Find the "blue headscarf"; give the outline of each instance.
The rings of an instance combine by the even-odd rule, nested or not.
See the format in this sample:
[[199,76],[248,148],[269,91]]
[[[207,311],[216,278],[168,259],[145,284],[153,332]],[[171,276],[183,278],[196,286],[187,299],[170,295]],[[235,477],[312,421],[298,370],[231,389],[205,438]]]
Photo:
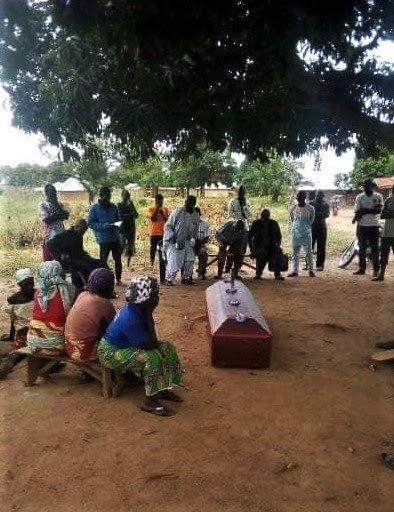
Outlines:
[[64,271],[60,263],[56,261],[48,261],[41,264],[38,269],[36,274],[37,288],[38,292],[36,297],[40,307],[43,312],[47,312],[48,301],[55,296],[57,290],[59,291],[61,296],[62,301],[65,312],[67,314],[71,307],[75,296],[75,287],[71,284],[65,281],[63,277]]

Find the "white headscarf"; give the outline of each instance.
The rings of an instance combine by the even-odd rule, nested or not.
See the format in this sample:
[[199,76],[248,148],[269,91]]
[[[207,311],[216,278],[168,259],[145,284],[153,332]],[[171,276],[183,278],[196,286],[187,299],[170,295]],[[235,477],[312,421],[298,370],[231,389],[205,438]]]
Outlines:
[[32,270],[29,268],[22,268],[24,269],[20,269],[15,272],[14,277],[17,284],[18,284],[26,279],[35,277],[34,276]]

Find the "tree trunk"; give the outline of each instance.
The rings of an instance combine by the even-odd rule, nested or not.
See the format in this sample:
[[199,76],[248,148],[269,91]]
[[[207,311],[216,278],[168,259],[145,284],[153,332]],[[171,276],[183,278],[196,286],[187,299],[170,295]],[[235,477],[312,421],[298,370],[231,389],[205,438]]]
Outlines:
[[200,186],[200,196],[201,198],[205,197],[205,191],[204,184]]

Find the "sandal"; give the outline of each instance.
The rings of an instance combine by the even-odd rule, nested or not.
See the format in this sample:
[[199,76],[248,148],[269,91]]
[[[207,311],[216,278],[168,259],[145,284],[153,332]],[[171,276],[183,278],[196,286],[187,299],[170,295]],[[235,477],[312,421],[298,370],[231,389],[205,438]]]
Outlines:
[[161,399],[162,399],[174,402],[183,402],[183,400],[180,396],[173,392],[169,390],[164,390],[156,394],[156,398]]
[[140,406],[140,408],[142,411],[156,415],[165,417],[174,415],[175,413],[174,411],[164,406],[149,406],[145,404]]

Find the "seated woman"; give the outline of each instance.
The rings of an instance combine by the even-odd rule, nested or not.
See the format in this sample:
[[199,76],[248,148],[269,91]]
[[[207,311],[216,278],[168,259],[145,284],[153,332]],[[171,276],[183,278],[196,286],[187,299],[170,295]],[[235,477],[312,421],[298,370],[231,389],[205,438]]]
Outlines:
[[125,304],[112,321],[99,344],[98,351],[99,360],[103,366],[120,371],[131,371],[141,376],[144,380],[146,394],[147,398],[141,407],[143,411],[162,416],[169,416],[175,414],[172,410],[161,405],[159,399],[181,402],[181,398],[170,390],[174,386],[180,385],[182,378],[182,370],[175,347],[168,341],[159,341],[156,334],[153,317],[153,312],[159,302],[159,287],[156,279],[146,276],[135,276],[127,287]]
[[85,291],[78,296],[67,317],[65,327],[66,350],[71,359],[77,360],[83,362],[97,359],[97,345],[116,312],[110,300],[114,291],[114,277],[113,272],[108,269],[100,268],[95,270],[90,274]]
[[25,356],[13,352],[25,346],[29,323],[32,317],[34,290],[34,281],[32,269],[26,268],[17,270],[14,277],[19,288],[17,292],[7,297],[7,301],[2,309],[10,318],[10,333],[1,337],[2,341],[11,341],[10,354],[0,363],[0,379],[5,377],[12,369],[17,362]]
[[71,307],[75,297],[75,290],[74,286],[64,280],[64,272],[60,263],[56,261],[47,261],[40,265],[36,274],[37,288],[34,295],[33,310],[33,316],[30,322],[27,337],[27,343],[32,353],[47,355],[61,355],[65,353],[65,347],[64,328],[67,315]]

